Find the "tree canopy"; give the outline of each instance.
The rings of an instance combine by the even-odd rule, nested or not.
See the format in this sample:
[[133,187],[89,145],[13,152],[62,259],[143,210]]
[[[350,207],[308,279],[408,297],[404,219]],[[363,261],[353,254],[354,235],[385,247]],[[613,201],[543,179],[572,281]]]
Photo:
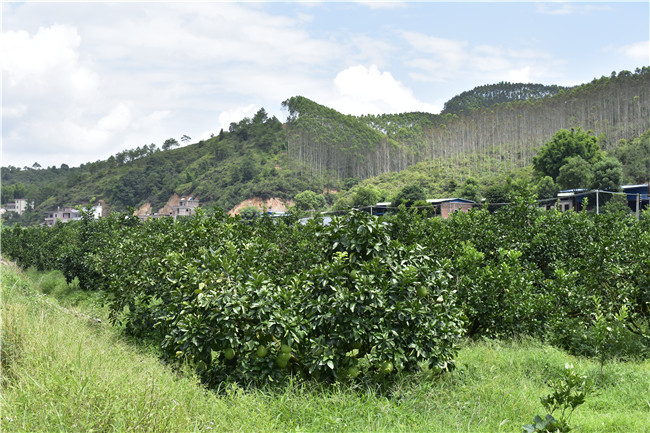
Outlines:
[[592,187],[595,189],[613,191],[618,191],[620,188],[623,172],[621,162],[615,158],[609,157],[597,163],[593,169],[593,180]]
[[588,188],[591,186],[593,177],[593,171],[590,164],[580,156],[572,156],[567,159],[565,164],[560,167],[557,181],[560,186],[565,189],[573,189]]
[[621,140],[621,142],[613,154],[623,163],[624,182],[635,183],[644,183],[650,181],[650,129],[638,138],[630,140]]
[[392,206],[398,207],[402,204],[408,207],[412,206],[415,202],[420,201],[426,200],[426,194],[420,185],[415,184],[411,184],[404,187],[399,191],[392,202]]
[[353,194],[351,203],[353,207],[358,207],[371,206],[376,204],[379,200],[379,194],[375,188],[371,186],[362,186],[357,189],[357,191]]
[[500,82],[496,84],[480,86],[468,91],[463,92],[446,102],[443,109],[442,114],[458,114],[464,111],[468,111],[514,101],[521,101],[546,97],[554,95],[569,88],[553,85],[550,86],[541,84]]
[[598,139],[589,132],[585,131],[580,128],[575,129],[570,130],[562,129],[555,133],[550,141],[544,144],[539,151],[536,157],[533,158],[533,165],[536,172],[541,176],[549,176],[556,181],[560,173],[560,168],[567,163],[567,160],[572,157],[580,157],[589,164],[593,164],[602,159],[603,153],[599,146]]
[[300,210],[306,211],[311,210],[319,210],[323,209],[326,205],[326,201],[324,197],[310,190],[307,190],[300,193],[295,196],[295,206]]

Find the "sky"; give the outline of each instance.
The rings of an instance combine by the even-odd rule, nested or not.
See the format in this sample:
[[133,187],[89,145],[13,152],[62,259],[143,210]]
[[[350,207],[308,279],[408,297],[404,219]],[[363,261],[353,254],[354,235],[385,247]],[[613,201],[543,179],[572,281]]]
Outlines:
[[0,57],[2,72],[2,166],[73,166],[104,159],[123,150],[154,143],[160,147],[166,139],[189,135],[193,144],[262,109],[284,121],[281,102],[298,94],[349,115],[421,111],[438,113],[449,99],[474,87],[506,81],[576,86],[613,73],[650,65],[650,7],[648,2],[403,2],[62,2],[2,2]]

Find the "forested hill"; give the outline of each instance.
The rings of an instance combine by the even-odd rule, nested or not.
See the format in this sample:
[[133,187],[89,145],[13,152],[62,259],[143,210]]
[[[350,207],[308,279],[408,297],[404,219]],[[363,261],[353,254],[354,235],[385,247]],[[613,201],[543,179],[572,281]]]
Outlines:
[[632,72],[625,71],[541,98],[503,103],[458,114],[444,114],[408,113],[396,115],[364,116],[360,118],[369,126],[386,135],[382,141],[372,135],[360,136],[354,141],[338,141],[329,146],[328,134],[336,133],[331,122],[316,126],[314,122],[305,123],[301,119],[313,117],[306,109],[313,109],[318,104],[304,104],[299,116],[288,120],[288,142],[292,158],[334,178],[357,177],[366,178],[389,172],[401,171],[424,160],[432,166],[453,168],[459,166],[467,168],[470,174],[487,170],[495,172],[529,166],[538,148],[562,128],[581,128],[592,131],[600,137],[604,150],[613,150],[619,140],[638,137],[650,127],[650,68],[645,67]]
[[[374,167],[382,163],[379,150],[391,146],[385,135],[367,125],[356,117],[342,114],[337,111],[314,102],[302,96],[297,96],[288,99],[281,104],[288,112],[288,142],[287,153],[291,159],[301,161],[308,169],[308,175],[330,178],[354,177],[367,178],[377,174]],[[374,155],[374,161],[365,157]]]
[[552,96],[562,91],[570,90],[571,88],[554,85],[547,85],[528,83],[519,83],[501,82],[497,84],[480,86],[468,91],[463,92],[446,102],[443,109],[442,114],[458,114],[469,111],[509,102],[531,100]]
[[[114,210],[150,203],[154,211],[163,206],[172,194],[196,196],[203,205],[216,205],[226,210],[251,197],[291,199],[298,193],[308,189],[318,192],[347,189],[361,180],[388,173],[401,172],[417,164],[452,175],[456,184],[469,177],[529,167],[537,150],[559,130],[565,128],[580,128],[593,131],[604,150],[615,153],[621,139],[629,140],[640,136],[650,128],[650,66],[631,72],[625,71],[568,89],[524,85],[483,86],[470,92],[482,107],[455,114],[410,113],[357,116],[345,115],[301,96],[293,96],[282,103],[289,116],[285,125],[262,108],[254,116],[231,124],[229,129],[210,139],[179,148],[176,140],[169,140],[161,147],[151,144],[118,153],[105,160],[86,163],[78,167],[19,168],[2,167],[2,203],[18,198],[35,200],[38,215],[33,221],[41,221],[43,211],[58,206],[78,205],[93,198],[102,199]],[[486,106],[503,98],[509,102]],[[458,101],[473,99],[459,95]]]

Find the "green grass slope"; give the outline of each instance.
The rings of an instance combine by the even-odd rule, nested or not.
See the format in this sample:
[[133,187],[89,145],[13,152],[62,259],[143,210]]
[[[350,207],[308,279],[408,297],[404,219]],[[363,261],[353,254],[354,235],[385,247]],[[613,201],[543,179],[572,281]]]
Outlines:
[[[598,390],[575,413],[571,423],[581,432],[650,432],[650,362],[606,363],[601,377],[597,362],[572,357],[558,350],[533,341],[507,342],[484,341],[466,344],[458,355],[459,371],[435,379],[422,374],[403,377],[385,392],[342,385],[325,387],[316,384],[295,382],[265,389],[246,389],[225,385],[219,394],[205,391],[190,374],[175,374],[159,362],[156,356],[123,340],[118,330],[107,324],[101,308],[88,308],[89,302],[64,283],[60,274],[23,273],[13,265],[2,262],[2,354],[1,431],[6,432],[121,432],[130,431],[153,432],[235,431],[258,432],[348,432],[371,431],[394,432],[517,432],[537,414],[545,415],[538,399],[550,391],[543,381],[562,370],[567,362],[574,364],[577,371],[595,379]],[[53,295],[65,300],[62,304]]]

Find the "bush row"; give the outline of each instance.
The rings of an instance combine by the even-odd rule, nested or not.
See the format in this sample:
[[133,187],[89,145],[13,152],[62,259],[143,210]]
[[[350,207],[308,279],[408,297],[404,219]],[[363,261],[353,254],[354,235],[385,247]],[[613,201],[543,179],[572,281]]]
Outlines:
[[229,379],[247,383],[278,381],[292,374],[327,381],[344,380],[385,381],[401,371],[451,369],[458,342],[463,336],[504,338],[529,334],[579,354],[590,356],[647,356],[650,345],[650,213],[639,220],[620,214],[561,213],[537,208],[532,200],[520,198],[516,204],[491,213],[483,209],[454,215],[446,221],[403,209],[395,215],[376,217],[355,211],[324,224],[321,219],[299,220],[295,215],[275,220],[265,216],[247,222],[218,212],[175,221],[167,218],[140,223],[137,218],[118,214],[95,222],[88,212],[81,221],[48,228],[17,228],[2,230],[2,253],[16,259],[22,266],[62,270],[69,280],[77,278],[83,290],[104,290],[115,320],[130,334],[157,342],[169,362],[190,362],[212,386]]

